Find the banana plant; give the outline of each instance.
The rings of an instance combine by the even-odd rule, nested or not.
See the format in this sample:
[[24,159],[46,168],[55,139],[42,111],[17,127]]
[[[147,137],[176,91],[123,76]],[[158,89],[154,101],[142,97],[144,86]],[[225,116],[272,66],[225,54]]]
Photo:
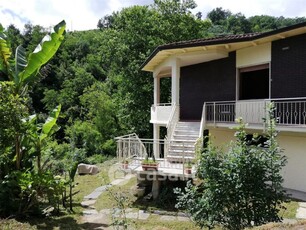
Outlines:
[[59,130],[59,128],[56,123],[60,113],[61,107],[59,104],[56,108],[51,111],[48,117],[44,123],[42,124],[37,124],[37,118],[36,114],[29,117],[28,121],[31,125],[32,127],[30,135],[26,141],[24,142],[31,145],[32,145],[34,150],[34,156],[36,156],[37,162],[37,166],[38,172],[41,172],[42,168],[41,163],[41,158],[43,149],[47,146],[47,142],[48,138],[54,134],[55,132]]
[[11,51],[7,43],[6,39],[6,35],[3,33],[4,29],[0,23],[0,73],[1,71],[0,76],[2,75],[6,75],[6,76],[10,75],[10,71],[9,73],[10,67],[10,63]]
[[22,46],[18,46],[15,53],[15,59],[11,61],[11,56],[12,52],[9,48],[8,43],[5,36],[3,27],[0,24],[0,71],[2,75],[6,76],[6,78],[15,83],[15,94],[22,94],[27,87],[36,77],[39,72],[40,68],[50,60],[54,55],[56,53],[64,38],[66,25],[65,21],[62,21],[54,27],[52,32],[44,37],[41,42],[32,53],[31,52],[27,59],[25,50]]
[[[27,89],[29,84],[34,81],[38,74],[41,67],[45,64],[54,56],[61,44],[64,38],[66,25],[65,21],[62,21],[54,27],[52,32],[44,37],[41,42],[32,53],[31,52],[27,58],[25,49],[21,46],[17,47],[15,55],[15,59],[12,59],[12,53],[9,47],[8,43],[7,38],[4,32],[4,28],[0,25],[0,79],[8,80],[14,82],[14,94],[23,96]],[[22,134],[16,134],[15,139],[15,150],[16,168],[18,171],[21,167],[21,160],[23,156],[22,145]],[[47,126],[43,129],[48,130]]]

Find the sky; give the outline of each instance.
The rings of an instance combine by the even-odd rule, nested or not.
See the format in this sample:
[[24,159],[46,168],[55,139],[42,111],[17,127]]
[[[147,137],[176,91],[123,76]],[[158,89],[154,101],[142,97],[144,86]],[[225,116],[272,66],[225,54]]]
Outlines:
[[[0,0],[0,22],[5,28],[12,23],[22,31],[25,24],[30,22],[34,25],[40,25],[46,28],[53,26],[62,20],[66,21],[68,30],[87,30],[97,28],[98,20],[106,15],[110,15],[115,11],[120,11],[122,8],[134,5],[149,5],[153,3],[153,0]],[[219,7],[230,10],[233,13],[241,13],[248,17],[256,15],[265,15],[291,17],[306,17],[306,7],[305,0],[222,0],[195,0],[198,6],[193,12],[201,12],[203,17],[214,8]]]

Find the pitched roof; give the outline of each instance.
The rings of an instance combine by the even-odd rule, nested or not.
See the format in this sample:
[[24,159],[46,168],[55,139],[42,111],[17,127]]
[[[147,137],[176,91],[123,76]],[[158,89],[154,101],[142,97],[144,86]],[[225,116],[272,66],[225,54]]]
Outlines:
[[[184,41],[175,42],[158,46],[150,55],[145,61],[140,68],[143,69],[160,51],[167,50],[184,48],[188,48],[200,46],[206,46],[224,44],[236,43],[243,42],[252,41],[271,36],[279,34],[301,28],[306,27],[306,22],[302,22],[304,23],[299,23],[294,25],[266,32],[254,33],[241,34],[235,35],[230,35],[220,36],[209,38],[203,38]],[[306,34],[306,29],[305,32]]]
[[219,44],[235,42],[240,41],[244,41],[247,39],[252,39],[261,34],[263,33],[246,33],[248,34],[228,35],[223,35],[215,37],[210,38],[192,39],[194,40],[182,41],[176,42],[163,45],[157,47],[157,49],[161,50],[166,49],[180,48],[184,48],[196,46],[202,46]]

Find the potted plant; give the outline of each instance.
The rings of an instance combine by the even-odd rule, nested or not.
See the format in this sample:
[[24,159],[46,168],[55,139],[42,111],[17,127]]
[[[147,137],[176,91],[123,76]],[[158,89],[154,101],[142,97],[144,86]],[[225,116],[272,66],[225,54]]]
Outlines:
[[129,161],[126,159],[125,158],[122,162],[122,169],[128,169]]
[[184,168],[185,175],[186,174],[191,174],[192,172],[192,162],[188,161],[190,162],[185,163]]
[[158,161],[157,163],[154,155],[153,153],[152,158],[153,159],[149,159],[148,155],[146,155],[146,157],[142,162],[142,169],[145,171],[149,171],[149,170],[153,171],[157,171],[158,169]]

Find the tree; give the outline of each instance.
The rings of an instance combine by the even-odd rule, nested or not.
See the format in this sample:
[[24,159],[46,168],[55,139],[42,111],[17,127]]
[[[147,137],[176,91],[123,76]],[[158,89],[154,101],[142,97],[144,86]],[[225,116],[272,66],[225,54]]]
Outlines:
[[103,17],[104,18],[99,19],[97,26],[100,30],[111,28],[113,23],[113,16],[111,15],[107,15]]
[[281,221],[281,217],[278,216],[279,210],[283,208],[282,202],[286,201],[285,191],[282,187],[283,180],[281,175],[281,171],[286,162],[286,157],[282,155],[276,140],[277,132],[275,128],[274,110],[271,103],[268,107],[268,117],[265,121],[266,130],[265,135],[267,139],[263,146],[257,145],[248,145],[245,129],[245,125],[240,118],[237,121],[239,125],[235,134],[237,140],[230,145],[229,151],[225,153],[210,144],[202,153],[198,167],[198,175],[202,182],[200,185],[193,185],[189,183],[184,192],[177,190],[175,192],[179,194],[178,199],[177,207],[186,209],[191,215],[195,222],[202,227],[212,228],[216,225],[221,225],[229,229],[243,229],[253,225],[257,226],[269,222]]
[[224,25],[226,24],[226,20],[233,14],[228,10],[224,10],[222,7],[218,7],[214,9],[207,14],[207,18],[211,20],[211,22],[215,25]]
[[103,31],[103,37],[108,38],[108,42],[103,44],[99,48],[103,56],[107,79],[106,83],[111,93],[117,107],[117,116],[122,127],[129,132],[137,132],[140,136],[148,137],[152,136],[151,127],[149,123],[149,110],[153,100],[153,82],[150,74],[141,71],[140,66],[148,55],[159,45],[172,42],[197,38],[206,36],[206,28],[212,25],[206,20],[200,20],[189,12],[194,6],[194,1],[185,1],[183,2],[175,0],[161,0],[155,2],[152,7],[144,6],[135,6],[126,8],[119,12],[113,14],[113,19],[112,28]]
[[11,48],[11,50],[15,51],[18,46],[22,43],[22,36],[18,28],[17,28],[12,24],[8,26],[5,32],[8,40],[10,44],[9,45]]
[[234,14],[229,16],[227,20],[227,31],[232,34],[241,34],[253,32],[251,30],[251,23],[246,18],[243,14],[239,13],[238,14]]

